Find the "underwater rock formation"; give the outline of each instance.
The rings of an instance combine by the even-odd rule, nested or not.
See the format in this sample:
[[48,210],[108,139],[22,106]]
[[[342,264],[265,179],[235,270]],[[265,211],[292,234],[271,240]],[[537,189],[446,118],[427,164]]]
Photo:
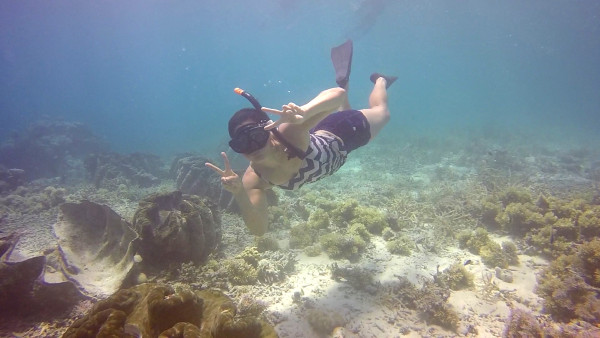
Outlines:
[[140,285],[127,289],[120,290],[108,298],[97,303],[88,314],[73,323],[62,337],[113,336],[122,336],[129,335],[141,337],[277,337],[274,329],[269,325],[255,317],[247,316],[236,316],[237,309],[232,301],[220,291],[208,290],[194,292],[190,290],[175,290],[167,285],[149,283]]
[[151,262],[156,266],[173,262],[188,262],[201,263],[217,246],[221,239],[220,216],[216,206],[210,202],[197,196],[183,195],[179,190],[171,193],[154,194],[141,201],[133,219],[133,228],[141,236],[140,253],[144,258],[144,262]]
[[214,173],[211,169],[206,167],[205,163],[210,161],[207,158],[196,155],[185,154],[178,157],[172,162],[170,173],[172,177],[176,180],[176,184],[177,188],[186,194],[204,196],[222,208],[228,208],[234,200],[232,194],[222,188],[219,176]]
[[46,186],[35,184],[27,184],[29,185],[20,186],[15,190],[4,196],[0,196],[0,213],[7,212],[15,215],[20,214],[38,214],[52,209],[65,202],[66,189],[62,188],[57,188],[53,186]]
[[158,156],[149,154],[135,153],[125,155],[109,152],[111,153],[98,153],[90,154],[85,158],[84,165],[90,180],[96,187],[113,188],[121,184],[130,185],[135,185],[141,187],[148,187],[159,184],[162,178],[167,176],[166,170],[162,170],[164,165]]
[[62,177],[70,176],[73,170],[77,168],[77,160],[83,159],[88,153],[102,151],[107,146],[83,124],[70,122],[44,120],[34,123],[21,133],[15,133],[0,146],[0,157],[3,165],[9,168],[19,168],[25,170],[28,180],[61,176]]
[[7,191],[11,191],[24,184],[25,182],[25,171],[21,169],[6,169],[0,166],[0,193]]
[[134,245],[138,236],[132,229],[129,223],[107,206],[87,201],[83,201],[79,203],[65,203],[60,206],[60,212],[58,220],[54,226],[54,232],[58,239],[59,249],[62,257],[63,273],[84,292],[95,297],[108,295],[120,288],[134,265],[134,258],[135,252]]
[[51,312],[64,310],[84,298],[72,284],[62,279],[57,280],[51,276],[52,267],[51,267],[46,256],[38,256],[19,261],[10,261],[10,255],[18,239],[15,235],[0,238],[0,316],[21,316],[46,311]]

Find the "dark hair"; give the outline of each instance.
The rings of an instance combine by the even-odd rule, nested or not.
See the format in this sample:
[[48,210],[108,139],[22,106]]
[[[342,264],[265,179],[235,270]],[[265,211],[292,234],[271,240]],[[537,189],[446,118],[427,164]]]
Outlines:
[[250,121],[251,122],[260,123],[269,121],[268,115],[263,111],[252,108],[245,108],[236,112],[230,119],[228,125],[228,129],[229,133],[232,138],[236,130],[242,123]]

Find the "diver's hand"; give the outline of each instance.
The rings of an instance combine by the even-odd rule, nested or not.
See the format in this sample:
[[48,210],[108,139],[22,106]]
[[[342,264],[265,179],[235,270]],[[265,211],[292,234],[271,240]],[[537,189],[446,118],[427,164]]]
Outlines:
[[264,130],[270,130],[284,123],[296,124],[300,124],[304,122],[304,118],[305,112],[301,107],[293,103],[291,103],[282,106],[282,110],[278,110],[264,107],[262,109],[264,112],[278,115],[281,117],[276,121],[271,123],[265,126]]
[[223,170],[216,166],[211,163],[205,163],[205,167],[206,166],[212,169],[216,172],[221,176],[221,182],[224,188],[228,191],[235,195],[243,190],[243,185],[241,179],[231,168],[230,163],[227,156],[225,152],[222,152],[221,154],[224,160],[225,170]]

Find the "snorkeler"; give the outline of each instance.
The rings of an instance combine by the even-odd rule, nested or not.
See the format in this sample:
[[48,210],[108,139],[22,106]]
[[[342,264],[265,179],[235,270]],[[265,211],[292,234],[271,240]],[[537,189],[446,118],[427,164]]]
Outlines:
[[[324,90],[309,102],[301,106],[291,103],[284,105],[281,110],[262,107],[254,97],[239,88],[235,91],[250,101],[254,107],[241,109],[232,116],[228,124],[228,130],[231,137],[230,146],[234,151],[241,154],[251,162],[241,178],[232,170],[227,155],[221,152],[226,168],[222,169],[210,163],[205,164],[221,176],[223,188],[232,193],[240,209],[244,222],[252,234],[261,235],[267,231],[268,225],[266,190],[276,186],[284,189],[295,190],[307,183],[311,183],[334,173],[345,163],[348,153],[366,144],[377,135],[389,120],[390,116],[387,103],[387,88],[398,78],[375,73],[370,78],[374,86],[369,98],[369,109],[354,110],[350,108],[346,91],[351,68],[352,52],[352,40],[331,49],[331,56],[336,72],[336,81],[340,87]],[[280,115],[276,122],[271,121],[266,113]]]

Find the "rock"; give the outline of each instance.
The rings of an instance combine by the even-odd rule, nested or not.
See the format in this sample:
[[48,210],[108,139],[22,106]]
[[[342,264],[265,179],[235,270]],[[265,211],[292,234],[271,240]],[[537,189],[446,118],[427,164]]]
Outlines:
[[513,276],[512,271],[511,271],[507,269],[501,269],[500,267],[496,267],[495,270],[495,274],[496,278],[508,283],[512,283],[513,281]]
[[2,258],[0,262],[0,313],[4,316],[14,315],[19,316],[30,315],[43,311],[55,312],[64,310],[84,298],[73,284],[64,280],[52,281],[52,278],[47,278],[45,270],[48,270],[47,260],[46,256],[38,256],[15,262],[10,261],[12,249],[18,239],[14,236],[0,237],[0,254]]

